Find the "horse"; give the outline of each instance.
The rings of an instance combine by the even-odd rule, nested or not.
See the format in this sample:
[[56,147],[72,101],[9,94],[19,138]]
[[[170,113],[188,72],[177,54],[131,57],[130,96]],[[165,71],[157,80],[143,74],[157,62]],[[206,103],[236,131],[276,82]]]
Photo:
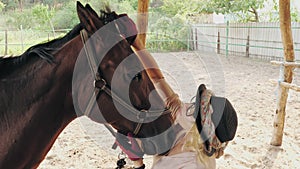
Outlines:
[[[174,120],[171,113],[156,89],[139,58],[132,49],[129,40],[123,36],[119,26],[113,22],[109,24],[104,21],[105,17],[99,16],[88,4],[84,6],[77,1],[77,12],[80,23],[64,36],[48,42],[32,46],[28,50],[18,57],[0,58],[0,144],[0,168],[12,168],[16,169],[27,168],[37,168],[46,155],[61,132],[75,118],[86,115],[93,121],[110,125],[122,135],[133,134],[134,137],[141,139],[145,149],[143,153],[150,154],[162,154],[170,148],[173,143],[175,130],[172,124]],[[163,139],[151,141],[146,139],[162,134]],[[89,58],[95,59],[94,66],[89,66]]]

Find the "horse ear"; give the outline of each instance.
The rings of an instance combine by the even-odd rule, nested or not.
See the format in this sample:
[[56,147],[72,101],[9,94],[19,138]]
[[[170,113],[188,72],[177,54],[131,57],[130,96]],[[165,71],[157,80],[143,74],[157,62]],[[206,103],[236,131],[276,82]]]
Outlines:
[[95,11],[88,5],[88,7],[86,8],[79,2],[77,2],[77,13],[80,21],[82,25],[86,29],[88,33],[92,34],[98,30],[99,28],[103,26],[103,25]]
[[92,8],[89,4],[86,4],[85,8],[93,15],[99,17],[98,15]]

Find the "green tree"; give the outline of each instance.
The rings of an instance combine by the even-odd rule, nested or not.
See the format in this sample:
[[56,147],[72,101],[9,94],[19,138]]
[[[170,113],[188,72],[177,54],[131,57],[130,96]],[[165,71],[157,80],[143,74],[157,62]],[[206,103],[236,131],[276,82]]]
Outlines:
[[210,14],[215,12],[216,13],[236,15],[239,20],[243,20],[255,22],[259,22],[259,16],[258,9],[263,8],[265,0],[246,0],[248,1],[242,0],[196,0],[184,1],[164,0],[160,0],[162,1],[156,0],[154,4],[162,4],[157,8],[153,10],[164,13],[169,16],[181,15],[180,16],[185,19],[185,17],[190,14],[197,14],[206,13]]
[[187,15],[187,14],[203,12],[207,12],[212,13],[212,11],[205,11],[202,9],[203,7],[207,2],[203,0],[196,0],[182,1],[166,0],[162,0],[162,2],[157,2],[154,4],[160,4],[160,5],[152,7],[152,11],[162,13],[168,16],[172,17],[176,15],[180,16],[185,19]]
[[264,4],[265,0],[216,0],[210,0],[205,2],[206,6],[205,4],[201,10],[203,12],[207,11],[210,12],[214,12],[218,14],[220,13],[223,14],[232,14],[237,16],[239,20],[246,22],[250,21],[251,22],[259,22],[259,15],[258,10],[264,7]]
[[291,10],[291,21],[294,22],[300,22],[300,16],[296,8],[294,6]]
[[55,13],[53,17],[53,23],[55,28],[58,29],[68,29],[73,27],[80,22],[77,15],[75,3],[74,2],[70,2],[66,4],[64,4],[63,8],[58,9]]
[[[273,6],[271,10],[266,12],[267,13],[264,13],[265,16],[266,14],[265,21],[270,22],[279,22],[279,2],[277,0],[273,0],[271,4],[269,4]],[[294,22],[299,22],[300,20],[299,11],[298,13],[297,8],[291,5],[291,10],[290,8],[291,16],[291,21]]]
[[54,10],[52,9],[49,10],[49,9],[48,5],[38,4],[32,8],[32,14],[34,18],[35,18],[37,23],[39,23],[39,27],[42,29],[48,28],[49,30],[48,24],[50,24],[51,28],[52,29],[53,29],[53,25],[51,21],[51,17],[52,18],[54,14]]

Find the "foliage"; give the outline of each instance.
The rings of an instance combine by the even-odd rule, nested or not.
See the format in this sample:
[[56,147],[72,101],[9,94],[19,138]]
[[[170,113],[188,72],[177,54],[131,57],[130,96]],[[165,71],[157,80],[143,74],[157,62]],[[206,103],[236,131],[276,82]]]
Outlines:
[[246,0],[248,1],[242,0],[210,0],[206,6],[206,8],[201,9],[204,11],[212,11],[218,14],[220,13],[223,14],[230,14],[235,15],[235,16],[239,21],[248,22],[257,22],[259,21],[258,10],[264,7],[264,4],[265,0]]
[[24,12],[11,12],[6,14],[5,16],[6,28],[18,29],[22,25],[23,28],[26,29],[30,29],[35,27],[36,25],[36,24],[33,17],[32,16],[31,10],[27,9],[26,9],[22,11]]
[[77,23],[78,25],[79,21],[76,10],[74,2],[69,2],[68,4],[64,5],[64,7],[58,10],[57,10],[52,19],[53,23],[55,29],[66,29],[73,28]]
[[[264,13],[263,12],[264,20],[264,21],[271,22],[279,22],[280,19],[279,14],[279,2],[276,0],[272,0],[268,5],[272,6],[272,8]],[[294,22],[300,22],[300,19],[299,12],[298,12],[296,7],[292,6],[292,3],[291,6],[291,10],[290,8],[291,17],[291,21]]]
[[298,12],[297,13],[297,9],[293,8],[292,7],[291,14],[291,21],[294,22],[300,22],[300,16]]
[[9,28],[20,28],[21,25],[24,29],[32,29],[47,30],[51,29],[51,24],[52,26],[51,19],[54,15],[54,11],[53,9],[49,9],[48,5],[36,4],[38,5],[33,6],[32,9],[25,9],[21,11],[23,12],[15,12],[11,11],[6,13],[5,16],[6,27]]
[[110,1],[110,6],[111,6],[113,10],[118,11],[118,13],[135,13],[137,11],[138,5],[138,1],[136,0],[112,0],[114,1]]
[[147,37],[147,48],[151,50],[155,49],[161,51],[175,51],[186,50],[188,45],[186,41],[188,34],[189,29],[187,23],[188,25],[188,15],[195,13],[199,13],[199,9],[203,6],[202,2],[205,0],[176,1],[170,0],[157,0],[152,2],[150,10],[149,22],[149,26],[148,30],[152,33]]
[[[264,0],[246,0],[248,1],[242,0],[211,0],[208,7],[213,8],[214,10],[214,12],[219,13],[225,14],[237,12],[247,12],[250,10],[255,9],[259,9],[263,7]],[[212,10],[211,8],[210,10]]]
[[16,9],[18,6],[18,4],[16,0],[6,0],[2,2],[5,4],[5,9],[4,7],[5,11],[12,10]]
[[59,4],[67,4],[71,1],[69,0],[42,0],[41,3],[44,4],[49,5],[47,6],[53,7],[57,6]]
[[[166,16],[171,17],[176,16],[174,15],[179,15],[182,19],[186,19],[186,16],[189,14],[202,12],[203,5],[204,3],[205,5],[204,0],[196,0],[182,1],[166,0],[162,0],[162,4],[160,6],[152,8],[152,11],[165,14]],[[211,13],[211,10],[210,12],[206,11],[205,12]]]
[[147,48],[151,50],[168,51],[174,51],[183,50],[187,48],[187,44],[186,40],[188,36],[188,27],[186,24],[184,19],[179,15],[172,16],[170,15],[165,15],[161,13],[156,13],[152,12],[149,16],[149,24],[147,40]]
[[132,3],[133,0],[130,0],[127,1],[123,0],[123,1],[118,2],[120,3],[114,3],[114,5],[112,5],[112,9],[118,12],[119,13],[136,13],[137,9],[137,5],[138,5],[137,3],[138,1],[134,0],[135,1],[136,1],[136,2]]
[[52,9],[49,10],[49,6],[48,5],[38,4],[32,8],[32,15],[34,18],[37,24],[37,27],[40,29],[52,29],[52,27],[49,27],[48,24],[52,25],[51,20],[54,14],[54,10]]
[[1,11],[5,8],[5,4],[4,3],[0,1],[0,12],[3,12]]
[[259,16],[258,10],[264,7],[265,0],[246,0],[248,1],[242,0],[200,0],[180,1],[166,0],[162,0],[162,5],[157,8],[155,11],[160,12],[172,17],[172,16],[179,15],[183,19],[187,20],[189,15],[210,14],[215,13],[220,14],[226,14],[226,15],[230,14],[228,19],[232,18],[237,21],[244,22],[259,22]]

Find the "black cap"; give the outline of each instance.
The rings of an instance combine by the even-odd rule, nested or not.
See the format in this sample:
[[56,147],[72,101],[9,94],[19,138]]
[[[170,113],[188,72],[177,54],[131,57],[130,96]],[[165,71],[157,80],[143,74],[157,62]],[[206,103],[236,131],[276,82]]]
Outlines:
[[214,113],[212,115],[212,120],[216,128],[215,132],[217,137],[222,143],[224,142],[231,141],[234,137],[237,129],[238,121],[236,112],[232,105],[227,98],[219,97],[212,96],[211,98],[211,102],[213,109]]
[[[230,141],[234,138],[237,128],[238,122],[237,115],[235,110],[227,98],[221,97],[212,96],[210,101],[213,108],[212,120],[216,128],[215,133],[218,138],[222,143],[225,142]],[[202,130],[201,115],[200,116],[201,104],[201,95],[204,90],[206,90],[205,84],[201,84],[198,89],[196,97],[196,99],[195,114],[197,127],[202,139],[206,142],[208,138],[208,134],[201,132]]]

